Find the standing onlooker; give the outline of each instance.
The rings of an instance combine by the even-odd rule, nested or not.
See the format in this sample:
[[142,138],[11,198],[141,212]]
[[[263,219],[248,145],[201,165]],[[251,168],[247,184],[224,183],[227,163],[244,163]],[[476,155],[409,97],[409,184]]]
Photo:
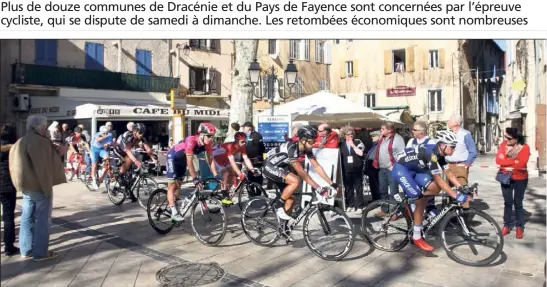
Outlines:
[[365,173],[368,177],[369,185],[372,198],[372,202],[381,199],[381,196],[379,192],[379,172],[378,168],[375,168],[373,164],[379,138],[380,138],[380,131],[374,131],[370,133],[372,140],[372,145],[368,151],[365,158]]
[[72,134],[72,130],[70,130],[68,125],[67,123],[63,123],[62,125],[62,129],[61,133],[62,135],[62,139],[63,141]]
[[339,135],[331,129],[329,125],[327,123],[323,123],[318,126],[318,136],[314,145],[314,148],[339,148]]
[[9,169],[9,151],[16,141],[16,131],[14,126],[9,124],[5,124],[0,131],[0,200],[2,204],[3,213],[2,216],[4,224],[4,252],[6,256],[11,256],[19,254],[19,248],[14,246],[15,238],[15,225],[14,218],[15,220],[16,194],[16,190],[11,179]]
[[112,122],[108,122],[104,125],[107,127],[108,133],[110,133],[112,137],[113,138],[115,139],[117,135],[117,134],[116,130],[113,130],[113,126]]
[[299,129],[300,129],[305,126],[301,123],[293,123],[291,131],[292,137],[289,138],[288,135],[285,135],[285,140],[288,141],[297,142],[298,140],[298,136],[297,134]]
[[36,262],[53,258],[57,255],[49,250],[49,239],[53,186],[67,182],[66,181],[60,155],[66,152],[66,145],[58,146],[53,145],[46,135],[47,118],[40,115],[31,115],[27,120],[27,133],[14,144],[10,151],[9,158],[9,168],[12,181],[17,191],[23,193],[23,203],[19,239],[22,258],[32,256]]
[[235,142],[234,136],[236,132],[239,132],[240,128],[240,127],[239,123],[235,122],[232,122],[230,126],[230,130],[227,132],[226,137],[224,141],[224,143],[231,143]]
[[[382,199],[388,199],[399,191],[398,184],[393,178],[390,170],[395,162],[394,154],[404,150],[405,146],[404,139],[400,135],[395,132],[395,125],[391,122],[384,122],[381,127],[381,133],[382,137],[379,140],[373,164],[375,168],[379,168],[379,191]],[[386,206],[377,216],[387,216],[388,210]]]
[[[427,130],[427,126],[425,122],[417,121],[419,122],[415,122],[412,131],[414,138],[409,139],[406,148],[415,148],[421,144],[435,144],[435,139],[429,138],[426,134]],[[431,197],[427,204],[426,212],[436,215],[438,212],[435,205],[435,197]],[[414,205],[412,205],[413,209],[414,211]]]
[[[254,167],[260,169],[262,165],[264,159],[265,147],[262,136],[254,130],[254,126],[251,122],[247,122],[243,124],[244,132],[247,136],[247,140],[246,147],[247,155],[253,164]],[[247,175],[250,181],[255,182],[261,185],[263,184],[263,179],[262,175],[258,176],[259,177],[254,176],[252,172],[248,171]]]
[[[469,169],[474,162],[477,156],[477,151],[475,143],[470,132],[461,127],[462,121],[462,117],[458,115],[453,115],[448,122],[448,128],[456,134],[457,144],[454,153],[450,156],[446,156],[445,158],[448,164],[449,169],[457,178],[461,185],[467,185],[468,181]],[[465,209],[469,208],[469,203],[467,202],[461,205]]]
[[501,183],[501,187],[504,199],[504,226],[502,230],[502,235],[505,236],[510,232],[512,224],[512,209],[514,204],[515,210],[516,224],[516,239],[522,239],[524,230],[524,216],[523,201],[524,195],[528,182],[528,173],[526,169],[530,155],[530,148],[525,142],[524,137],[520,131],[516,128],[506,128],[505,139],[500,146],[496,158],[496,164],[500,166],[500,172],[509,177],[509,182]]
[[53,121],[51,125],[48,128],[48,135],[51,141],[56,145],[60,145],[63,143],[64,139],[62,138],[62,134],[61,129],[58,122],[57,121]]
[[355,211],[364,208],[363,179],[363,159],[365,146],[359,139],[355,139],[355,132],[353,128],[349,126],[342,130],[342,134],[345,135],[345,143],[340,147],[340,151],[342,159],[342,165],[344,180],[345,205],[348,211],[351,207]]

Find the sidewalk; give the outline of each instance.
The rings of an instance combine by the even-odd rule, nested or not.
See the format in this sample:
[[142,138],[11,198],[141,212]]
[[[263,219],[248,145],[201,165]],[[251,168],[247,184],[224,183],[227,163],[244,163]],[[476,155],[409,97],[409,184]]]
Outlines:
[[[37,263],[17,257],[1,257],[1,286],[158,286],[157,274],[162,268],[176,264],[197,263],[201,265],[183,265],[176,273],[163,273],[158,275],[194,280],[192,285],[210,283],[202,286],[418,286],[543,286],[545,279],[544,267],[546,250],[545,197],[545,181],[532,179],[524,201],[527,212],[525,239],[516,241],[513,232],[506,237],[503,256],[494,266],[477,268],[460,265],[449,259],[437,240],[431,237],[430,242],[437,248],[431,255],[419,252],[411,244],[399,252],[390,253],[374,250],[358,235],[351,254],[342,262],[330,262],[319,259],[310,253],[299,232],[291,246],[282,244],[271,248],[260,247],[250,243],[242,231],[239,221],[239,210],[236,206],[228,209],[229,224],[226,236],[218,247],[207,247],[198,243],[192,234],[189,220],[165,236],[158,235],[149,225],[145,211],[136,204],[126,203],[119,207],[111,204],[105,193],[88,191],[79,183],[69,183],[55,188],[55,194],[51,236],[51,249],[60,255],[55,261]],[[503,201],[498,185],[494,179],[495,171],[477,169],[471,175],[471,181],[480,180],[481,199],[473,203],[475,207],[485,210],[501,224],[503,209]],[[352,212],[351,216],[357,230],[360,223],[360,214]]]

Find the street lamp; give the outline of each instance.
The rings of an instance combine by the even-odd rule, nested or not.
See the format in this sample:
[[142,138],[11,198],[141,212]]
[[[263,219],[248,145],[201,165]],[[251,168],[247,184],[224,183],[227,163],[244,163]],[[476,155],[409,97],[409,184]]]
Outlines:
[[[278,86],[284,84],[278,79],[277,75],[277,71],[273,65],[271,68],[265,71],[262,71],[258,62],[256,58],[250,65],[248,70],[249,74],[249,79],[253,88],[253,95],[256,99],[261,100],[265,95],[271,104],[271,113],[273,116],[275,93],[279,91],[279,88],[275,88],[275,84],[277,81]],[[298,71],[296,66],[291,59],[285,70],[285,79],[287,86],[289,89],[289,93],[284,93],[286,92],[278,93],[280,97],[285,100],[292,96],[292,89],[296,83],[297,75]],[[262,80],[261,73],[266,79],[266,90],[264,94],[260,92],[256,94],[255,90],[256,86],[260,84]]]
[[185,43],[183,49],[183,54],[186,56],[188,56],[190,52],[191,49],[188,43]]

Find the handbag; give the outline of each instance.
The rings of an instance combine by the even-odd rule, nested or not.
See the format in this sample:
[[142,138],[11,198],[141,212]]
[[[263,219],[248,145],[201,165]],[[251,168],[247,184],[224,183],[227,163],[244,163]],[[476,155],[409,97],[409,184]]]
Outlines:
[[497,174],[495,179],[499,182],[504,185],[509,185],[511,181],[512,173],[512,171],[508,171],[507,173],[503,173],[500,169]]

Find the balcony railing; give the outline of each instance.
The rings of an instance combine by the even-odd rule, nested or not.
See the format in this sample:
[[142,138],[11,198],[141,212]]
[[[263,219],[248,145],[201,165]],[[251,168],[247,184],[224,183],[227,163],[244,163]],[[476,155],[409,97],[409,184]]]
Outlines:
[[59,87],[71,87],[89,89],[118,90],[125,91],[154,92],[163,92],[168,93],[171,88],[178,88],[179,84],[179,78],[151,76],[123,73],[59,67],[28,64],[12,64],[12,84],[25,85],[35,85]]

